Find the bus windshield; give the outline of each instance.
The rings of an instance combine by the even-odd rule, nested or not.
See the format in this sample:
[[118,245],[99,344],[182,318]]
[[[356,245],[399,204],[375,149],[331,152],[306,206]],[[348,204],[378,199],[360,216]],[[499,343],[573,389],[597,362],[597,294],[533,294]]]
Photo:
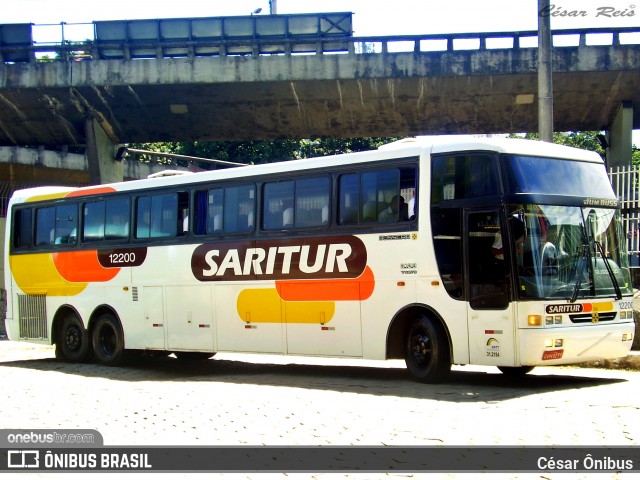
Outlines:
[[563,159],[516,155],[502,155],[502,161],[505,177],[505,189],[506,193],[518,194],[523,193],[557,195],[597,198],[615,198],[603,164],[588,162],[568,161]]
[[553,205],[526,204],[509,206],[509,224],[519,283],[519,295],[521,299],[560,298],[575,302],[578,298],[628,295],[632,292],[625,244],[619,219],[615,209]]

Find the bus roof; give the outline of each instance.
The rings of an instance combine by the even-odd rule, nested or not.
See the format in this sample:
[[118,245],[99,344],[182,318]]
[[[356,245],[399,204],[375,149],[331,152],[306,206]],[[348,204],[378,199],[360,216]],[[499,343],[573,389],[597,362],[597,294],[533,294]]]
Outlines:
[[450,152],[483,151],[569,159],[598,163],[603,163],[601,157],[595,152],[539,141],[498,137],[485,137],[465,135],[411,137],[384,145],[376,150],[256,165],[251,165],[184,175],[157,176],[153,178],[101,185],[76,188],[72,187],[38,187],[14,192],[13,202],[21,202],[48,196],[62,196],[66,192],[74,192],[74,195],[82,196],[85,190],[88,195],[95,194],[97,188],[106,189],[110,188],[114,191],[127,191],[145,188],[154,188],[184,184],[194,184],[219,180],[230,180],[246,178],[248,176],[257,176],[320,168],[329,168],[378,160],[389,160]]
[[544,157],[548,157],[603,163],[602,158],[595,152],[567,146],[546,142],[517,138],[497,137],[487,137],[468,135],[445,135],[441,136],[415,137],[404,139],[381,146],[379,150],[390,150],[407,149],[412,146],[422,151],[427,150],[433,154],[468,151],[492,151],[500,153],[506,153]]

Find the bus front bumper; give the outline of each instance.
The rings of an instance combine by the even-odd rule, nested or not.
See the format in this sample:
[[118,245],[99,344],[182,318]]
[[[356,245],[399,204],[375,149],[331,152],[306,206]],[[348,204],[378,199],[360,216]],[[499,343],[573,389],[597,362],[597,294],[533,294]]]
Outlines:
[[636,325],[632,322],[604,325],[573,326],[558,328],[528,328],[519,330],[520,342],[520,365],[554,365],[571,364],[624,357],[630,352]]

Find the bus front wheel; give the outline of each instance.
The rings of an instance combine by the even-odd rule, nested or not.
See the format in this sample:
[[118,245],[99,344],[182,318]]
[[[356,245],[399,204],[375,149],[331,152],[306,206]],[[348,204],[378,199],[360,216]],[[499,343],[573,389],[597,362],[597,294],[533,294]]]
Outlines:
[[123,361],[125,352],[124,343],[124,336],[119,323],[112,314],[103,314],[97,320],[92,333],[92,342],[95,355],[99,363],[106,365],[117,365]]
[[443,380],[450,373],[451,365],[448,342],[442,327],[424,316],[411,324],[407,333],[405,351],[405,362],[412,376],[418,381],[426,383],[436,383]]
[[78,315],[74,313],[69,313],[64,319],[56,343],[56,357],[65,359],[72,362],[82,362],[88,360],[91,353],[91,348],[89,335]]

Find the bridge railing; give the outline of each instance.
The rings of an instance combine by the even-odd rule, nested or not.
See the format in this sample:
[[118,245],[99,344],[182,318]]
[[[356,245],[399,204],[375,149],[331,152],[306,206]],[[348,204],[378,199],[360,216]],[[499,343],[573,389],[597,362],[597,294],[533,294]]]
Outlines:
[[[132,34],[127,29],[115,34],[113,28],[104,29],[107,22],[94,22],[93,24],[17,25],[0,25],[0,62],[9,63],[44,61],[79,61],[84,60],[162,58],[188,58],[212,56],[233,56],[353,54],[379,54],[405,52],[453,52],[460,51],[538,48],[538,31],[410,35],[375,37],[354,37],[347,28],[333,34],[319,30],[313,35],[304,32],[291,34],[287,29],[283,34],[259,35],[257,30],[247,31],[245,35],[194,35],[192,23],[181,37],[159,34],[160,23],[147,34]],[[567,29],[553,31],[553,47],[640,45],[640,27]],[[68,33],[75,30],[86,37],[74,37]],[[40,26],[47,35],[37,34]],[[196,19],[184,19],[192,22]]]

